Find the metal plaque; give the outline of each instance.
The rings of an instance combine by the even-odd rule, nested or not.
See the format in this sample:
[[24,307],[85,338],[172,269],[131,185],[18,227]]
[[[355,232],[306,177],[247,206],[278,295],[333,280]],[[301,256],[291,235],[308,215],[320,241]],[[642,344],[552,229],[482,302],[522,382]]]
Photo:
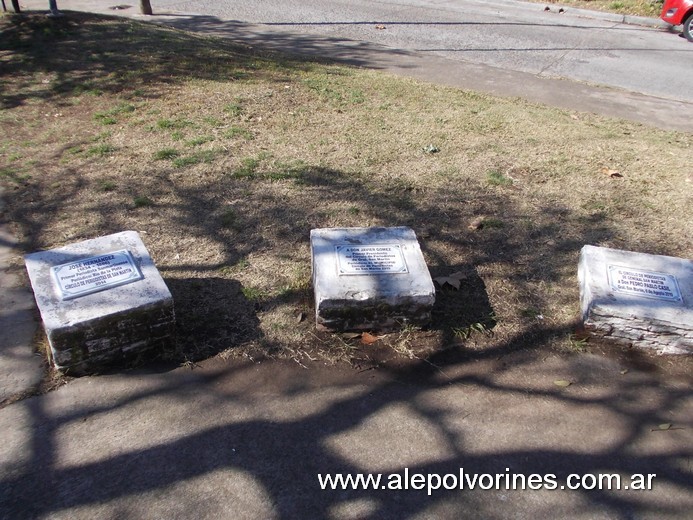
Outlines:
[[375,244],[373,245],[340,245],[334,246],[337,258],[338,270],[338,275],[396,274],[409,272],[401,248],[401,244]]
[[62,300],[69,300],[143,279],[143,276],[136,264],[129,250],[120,250],[52,267],[51,272]]
[[613,291],[648,298],[670,301],[682,301],[681,294],[676,277],[670,274],[640,270],[627,267],[612,265],[608,265],[608,272],[609,282]]

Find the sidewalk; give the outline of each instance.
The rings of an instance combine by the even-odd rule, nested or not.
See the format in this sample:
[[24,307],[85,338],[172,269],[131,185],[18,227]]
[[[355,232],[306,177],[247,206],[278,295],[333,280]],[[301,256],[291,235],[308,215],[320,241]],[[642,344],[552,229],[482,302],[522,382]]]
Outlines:
[[[359,372],[348,367],[325,367],[316,363],[305,369],[292,362],[228,363],[215,358],[194,369],[146,370],[80,378],[48,394],[23,400],[0,410],[0,517],[67,519],[119,518],[214,519],[457,519],[461,518],[688,519],[693,502],[691,471],[693,412],[689,381],[648,373],[635,365],[588,354],[565,357],[525,351],[495,359],[479,353],[462,362],[435,369],[425,364],[398,369],[382,369]],[[461,470],[468,475],[511,475],[556,477],[557,489],[479,489],[435,490],[429,495],[410,480],[399,489],[320,490],[318,474],[384,473],[383,482],[414,475],[459,475]],[[589,488],[601,474],[620,475],[625,485],[634,474],[654,475],[654,490],[563,489],[572,473]],[[562,378],[573,382],[567,389],[553,384]]]
[[34,352],[32,340],[38,328],[33,294],[25,285],[23,280],[10,265],[22,264],[19,254],[18,245],[10,234],[4,219],[3,192],[0,188],[0,406],[6,401],[33,392],[39,385],[44,375],[44,364],[41,356]]

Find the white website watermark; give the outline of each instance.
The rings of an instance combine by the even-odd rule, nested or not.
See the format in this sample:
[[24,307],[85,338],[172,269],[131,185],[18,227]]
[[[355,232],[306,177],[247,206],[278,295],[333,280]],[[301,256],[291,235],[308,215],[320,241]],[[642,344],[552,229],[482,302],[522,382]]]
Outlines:
[[441,490],[556,490],[651,490],[656,474],[651,473],[623,476],[617,473],[571,474],[564,479],[560,479],[554,474],[533,474],[527,475],[511,472],[507,467],[504,473],[468,473],[461,467],[458,474],[412,473],[406,467],[402,473],[355,473],[317,474],[321,490],[365,490],[370,489],[394,491],[407,490],[425,490],[429,496],[435,491]]

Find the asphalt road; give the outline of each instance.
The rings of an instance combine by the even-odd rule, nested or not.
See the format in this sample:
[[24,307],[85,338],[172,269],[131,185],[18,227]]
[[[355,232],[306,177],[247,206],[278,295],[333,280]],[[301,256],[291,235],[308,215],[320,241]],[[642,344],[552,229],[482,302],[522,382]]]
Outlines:
[[569,9],[561,15],[554,3],[551,11],[544,11],[545,5],[511,1],[459,0],[273,0],[205,0],[199,1],[155,0],[155,8],[197,13],[259,25],[269,30],[361,41],[437,58],[444,58],[461,66],[471,63],[548,78],[563,78],[622,89],[655,97],[693,103],[693,44],[653,23],[650,27],[582,16],[579,10]]

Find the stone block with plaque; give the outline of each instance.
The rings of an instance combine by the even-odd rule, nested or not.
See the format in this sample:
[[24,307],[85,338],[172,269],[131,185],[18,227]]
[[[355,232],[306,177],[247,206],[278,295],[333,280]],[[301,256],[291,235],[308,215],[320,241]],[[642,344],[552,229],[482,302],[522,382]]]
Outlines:
[[407,325],[426,325],[430,320],[435,298],[435,288],[414,231],[407,227],[372,227],[368,228],[325,228],[312,230],[310,236],[313,285],[315,294],[316,324],[319,329],[334,331],[391,330]]
[[49,355],[54,366],[63,371],[78,374],[95,371],[104,366],[164,345],[173,339],[175,320],[172,296],[154,264],[138,233],[130,230],[45,251],[30,254],[25,257],[26,266],[50,347]]
[[596,335],[633,347],[653,349],[659,353],[678,354],[693,354],[693,262],[687,259],[619,250],[587,245],[581,251],[578,272],[582,317],[585,328]]

